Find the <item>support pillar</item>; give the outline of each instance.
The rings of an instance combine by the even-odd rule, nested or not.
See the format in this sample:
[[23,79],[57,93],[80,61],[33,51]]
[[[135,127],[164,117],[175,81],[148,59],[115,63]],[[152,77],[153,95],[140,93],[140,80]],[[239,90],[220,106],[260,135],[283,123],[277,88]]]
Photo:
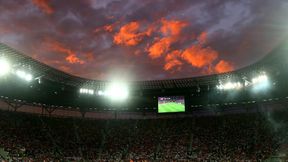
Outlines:
[[16,112],[18,108],[22,107],[24,104],[23,103],[15,102],[7,100],[3,101],[9,105],[9,106],[13,108],[15,112]]
[[56,107],[48,106],[44,106],[41,108],[43,108],[48,112],[49,116],[50,117],[52,113],[56,110]]

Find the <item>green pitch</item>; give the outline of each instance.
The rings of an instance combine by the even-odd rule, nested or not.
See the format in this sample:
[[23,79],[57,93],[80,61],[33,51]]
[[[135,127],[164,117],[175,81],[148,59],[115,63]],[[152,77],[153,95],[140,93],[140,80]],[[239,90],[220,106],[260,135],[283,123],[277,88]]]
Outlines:
[[177,103],[171,102],[167,102],[169,103],[158,104],[158,113],[162,113],[177,112],[185,112],[185,106],[186,105]]

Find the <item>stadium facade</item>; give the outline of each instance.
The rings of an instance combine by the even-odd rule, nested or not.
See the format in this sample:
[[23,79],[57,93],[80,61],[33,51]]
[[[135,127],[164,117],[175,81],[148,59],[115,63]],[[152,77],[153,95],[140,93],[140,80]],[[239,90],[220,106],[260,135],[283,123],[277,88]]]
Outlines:
[[[5,110],[28,112],[37,113],[45,115],[75,116],[91,118],[158,118],[170,116],[213,115],[217,114],[249,112],[266,111],[273,111],[277,109],[284,109],[287,104],[288,98],[288,90],[287,86],[288,74],[286,68],[288,61],[288,41],[287,40],[256,63],[238,70],[221,74],[178,79],[139,81],[133,81],[127,82],[129,89],[129,98],[124,102],[112,102],[99,94],[111,84],[111,81],[95,80],[87,79],[69,74],[51,67],[23,54],[4,44],[0,44],[0,50],[1,58],[8,60],[11,65],[10,73],[0,77],[0,92],[1,100],[0,107]],[[157,114],[157,107],[158,98],[163,96],[184,96],[185,100],[185,112],[169,114]],[[264,75],[265,86],[261,83]],[[272,107],[268,105],[275,105]]]

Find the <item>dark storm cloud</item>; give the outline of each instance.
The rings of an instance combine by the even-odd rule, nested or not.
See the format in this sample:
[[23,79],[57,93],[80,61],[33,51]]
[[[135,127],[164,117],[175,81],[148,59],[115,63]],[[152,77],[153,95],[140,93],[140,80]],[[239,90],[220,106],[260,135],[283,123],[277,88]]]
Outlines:
[[[239,68],[254,62],[266,54],[284,39],[287,34],[288,24],[286,20],[288,13],[288,6],[285,0],[272,1],[268,0],[207,0],[203,1],[179,0],[73,0],[66,1],[61,0],[0,0],[0,41],[9,45],[37,59],[57,68],[73,74],[95,79],[108,79],[113,75],[121,75],[135,80],[150,79],[158,79],[188,77],[225,71]],[[168,33],[163,32],[163,21],[173,21],[186,22],[187,26],[182,26],[180,32],[176,35],[169,33],[171,29],[167,29]],[[169,44],[160,57],[152,58],[148,50],[156,43],[162,40]],[[198,40],[201,33],[207,33],[204,43]],[[138,22],[127,27],[124,32],[120,33],[122,27],[133,22]],[[211,58],[209,62],[200,62],[204,58]],[[129,46],[122,41],[131,42]],[[115,41],[116,35],[120,42]],[[163,47],[159,46],[158,51]]]

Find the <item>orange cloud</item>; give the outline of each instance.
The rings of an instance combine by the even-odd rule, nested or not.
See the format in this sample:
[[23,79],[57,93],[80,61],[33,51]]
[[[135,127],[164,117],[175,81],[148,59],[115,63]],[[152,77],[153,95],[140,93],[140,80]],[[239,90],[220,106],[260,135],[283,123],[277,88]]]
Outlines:
[[77,64],[75,63],[84,64],[84,61],[79,58],[76,56],[76,52],[66,47],[62,44],[56,41],[50,40],[51,39],[46,39],[45,42],[46,45],[48,45],[48,48],[46,49],[53,51],[65,54],[66,55],[68,56],[64,59],[68,62],[72,64]]
[[197,38],[198,42],[201,44],[206,44],[207,42],[207,32],[202,32]]
[[119,25],[120,21],[116,21],[116,22],[109,24],[103,25],[105,26],[98,27],[93,31],[96,35],[97,34],[104,31],[105,32],[111,33],[115,31],[116,27]]
[[75,55],[69,55],[65,58],[66,60],[67,61],[72,64],[79,63],[79,64],[83,64],[85,62],[81,60]]
[[138,22],[131,22],[121,27],[119,32],[114,35],[114,43],[120,45],[134,46],[138,44],[143,40],[144,36],[150,36],[151,34],[151,29],[147,30],[148,31],[141,32],[140,27],[140,23]]
[[182,29],[186,27],[188,24],[188,23],[184,21],[172,20],[167,20],[163,18],[161,21],[160,33],[161,33],[166,36],[160,39],[156,39],[152,45],[148,48],[149,57],[153,59],[159,58],[160,57],[170,51],[170,49],[171,45],[179,40],[179,37],[181,34]]
[[188,22],[175,20],[170,20],[162,19],[161,21],[162,25],[160,29],[161,33],[165,35],[176,36],[180,34],[183,28],[187,27],[188,26]]
[[164,70],[168,71],[175,67],[178,67],[177,71],[178,70],[180,70],[182,64],[184,64],[179,60],[180,54],[181,56],[181,51],[177,50],[175,50],[173,51],[166,56],[165,59],[166,62],[164,66]]
[[114,29],[113,25],[106,25],[103,27],[104,31],[111,32],[113,32],[113,27]]
[[45,13],[49,15],[53,13],[54,13],[54,9],[48,4],[48,0],[32,0],[32,1],[34,4],[35,5],[39,8]]
[[150,58],[155,59],[160,57],[171,49],[170,48],[171,45],[174,41],[175,40],[171,37],[165,37],[159,40],[160,41],[155,41],[155,43],[149,47],[147,51],[149,52],[149,54]]
[[234,66],[230,63],[224,60],[221,60],[216,64],[215,69],[216,73],[221,73],[228,72],[234,70]]
[[[226,62],[220,61],[214,68],[213,64],[218,58],[219,53],[210,47],[206,47],[208,34],[204,31],[197,36],[197,35],[192,34],[191,37],[182,34],[183,29],[187,27],[190,24],[186,21],[178,20],[168,20],[164,18],[155,23],[145,26],[141,25],[139,21],[130,22],[122,26],[118,32],[114,36],[114,43],[118,45],[133,46],[137,45],[142,42],[145,37],[150,37],[155,33],[161,37],[156,37],[152,43],[147,45],[146,51],[151,59],[156,59],[161,57],[165,58],[165,64],[163,68],[166,71],[180,70],[183,64],[186,62],[192,66],[198,68],[203,68],[206,73],[221,72],[229,69],[233,69],[232,65]],[[172,45],[176,43],[180,43],[185,40],[190,40],[197,44],[194,44],[188,48],[184,49],[184,51],[172,49]],[[107,32],[113,32],[114,28],[112,25],[107,25],[101,28]],[[138,48],[134,52],[135,56],[139,56],[141,52]]]
[[218,52],[214,50],[209,47],[202,47],[201,45],[197,44],[195,45],[193,45],[189,48],[184,51],[181,56],[182,56],[183,59],[193,66],[199,68],[201,68],[207,65],[212,64],[213,61],[217,59],[218,55]]
[[118,23],[117,21],[116,23],[110,24],[105,25],[97,28],[94,30],[94,34],[95,32],[96,34],[101,32],[104,31],[109,32],[110,33],[114,31],[115,27]]
[[152,34],[155,30],[156,29],[155,24],[152,24],[148,26],[146,32],[144,33],[148,36],[151,36]]

